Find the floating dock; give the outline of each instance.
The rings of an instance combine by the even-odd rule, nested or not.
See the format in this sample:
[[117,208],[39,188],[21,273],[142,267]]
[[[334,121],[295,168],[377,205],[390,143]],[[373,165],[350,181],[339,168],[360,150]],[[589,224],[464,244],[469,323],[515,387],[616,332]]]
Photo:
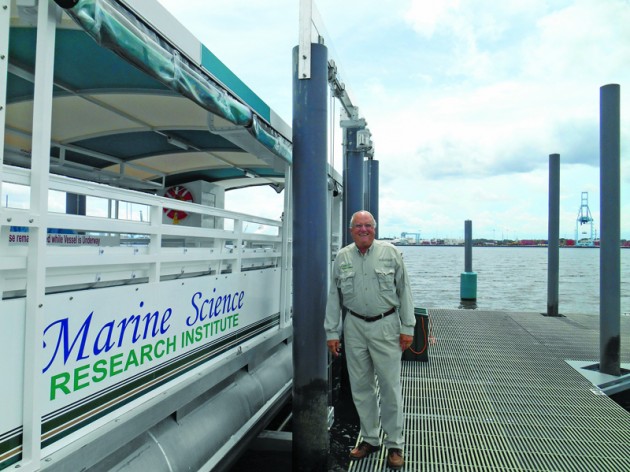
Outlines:
[[[403,361],[403,388],[406,443],[406,471],[494,470],[499,471],[615,471],[630,470],[630,413],[603,392],[622,391],[629,376],[611,377],[581,367],[599,363],[599,316],[571,315],[560,317],[549,317],[536,313],[430,309],[431,328],[437,342],[429,348],[429,362]],[[379,453],[349,464],[349,471],[386,471],[386,451],[382,449]],[[630,336],[630,317],[621,317],[621,358],[622,374],[627,371],[630,358],[630,346],[622,341]]]

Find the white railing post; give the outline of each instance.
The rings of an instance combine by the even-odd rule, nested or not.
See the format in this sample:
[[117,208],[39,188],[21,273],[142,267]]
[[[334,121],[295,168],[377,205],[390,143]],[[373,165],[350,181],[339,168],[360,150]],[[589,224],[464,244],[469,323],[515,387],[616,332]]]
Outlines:
[[242,272],[243,241],[243,219],[240,217],[234,220],[234,251],[235,259],[233,265],[232,272]]
[[10,0],[1,0],[0,3],[0,131],[0,195],[2,195],[2,167],[4,160],[4,142],[7,100],[8,62],[8,51],[10,24],[11,8]]
[[[4,150],[7,100],[8,64],[9,60],[8,53],[11,11],[11,2],[8,0],[1,0],[0,3],[0,196],[2,195],[3,183]],[[0,254],[5,254],[8,246],[9,226],[4,226],[0,224]],[[3,277],[0,277],[0,296],[2,296],[3,288]],[[6,202],[0,202],[1,207]]]
[[[2,194],[3,184],[4,146],[7,103],[8,59],[8,50],[11,12],[11,2],[8,0],[1,0],[0,3],[0,197]],[[9,231],[10,226],[5,226],[0,221],[0,255],[7,254]],[[4,276],[0,273],[0,297],[2,296],[4,285]],[[0,207],[6,203],[0,202]],[[0,208],[0,215],[2,210]]]
[[280,292],[280,311],[281,315],[280,322],[280,327],[282,328],[288,325],[291,318],[291,291],[292,275],[291,271],[292,265],[292,215],[291,200],[292,186],[291,173],[292,167],[287,165],[285,173],[284,205],[283,224],[281,228],[282,234],[280,267],[281,271]]
[[38,5],[37,34],[33,113],[33,127],[31,167],[30,226],[27,262],[26,318],[25,323],[23,401],[23,462],[27,470],[38,470],[41,458],[41,416],[43,399],[41,381],[42,334],[44,326],[44,304],[46,281],[46,246],[51,132],[54,67],[55,35],[55,3],[47,0],[39,0]]
[[162,246],[162,205],[155,205],[151,206],[150,215],[151,220],[150,225],[151,230],[149,248],[149,254],[154,257],[154,261],[152,262],[149,274],[149,283],[156,283],[160,281],[161,269],[161,258],[160,258]]

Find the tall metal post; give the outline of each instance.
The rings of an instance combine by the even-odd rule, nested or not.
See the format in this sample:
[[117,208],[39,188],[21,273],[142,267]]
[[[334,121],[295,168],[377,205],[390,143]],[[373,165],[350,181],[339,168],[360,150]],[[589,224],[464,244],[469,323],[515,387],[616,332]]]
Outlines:
[[327,393],[327,357],[326,339],[323,326],[328,284],[327,278],[330,255],[329,230],[327,214],[327,137],[328,71],[327,48],[320,44],[311,44],[310,78],[304,79],[298,75],[299,47],[294,47],[293,54],[293,167],[292,173],[293,217],[293,326],[294,330],[293,345],[293,471],[326,471],[329,441],[327,423],[328,398]]
[[558,295],[559,291],[559,231],[560,209],[560,154],[551,154],[549,157],[549,198],[548,209],[549,213],[548,218],[548,273],[547,316],[559,316],[559,311],[558,307],[559,303]]
[[477,274],[472,269],[472,220],[465,220],[465,271],[461,274],[460,283],[460,298],[462,302],[461,307],[464,308],[476,308],[477,290]]
[[[342,120],[341,125],[344,129],[344,167],[343,172],[344,194],[344,200],[343,223],[345,228],[348,228],[350,217],[357,211],[364,210],[364,151],[357,149],[357,132],[365,127],[364,119],[343,121]],[[351,242],[351,236],[349,231],[344,231],[344,246]]]
[[465,272],[472,272],[472,221],[470,220],[465,220]]
[[620,376],[620,85],[611,83],[600,88],[600,216],[601,220],[600,237],[600,372]]
[[[379,221],[379,161],[371,158],[365,161],[367,186],[365,209],[367,209],[374,217],[377,222]],[[375,237],[379,239],[378,226],[375,230]]]

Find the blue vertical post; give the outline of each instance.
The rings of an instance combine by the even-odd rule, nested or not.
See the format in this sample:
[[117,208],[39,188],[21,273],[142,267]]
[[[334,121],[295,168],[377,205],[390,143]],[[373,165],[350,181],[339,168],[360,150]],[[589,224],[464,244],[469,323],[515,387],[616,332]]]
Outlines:
[[472,220],[466,220],[465,223],[465,272],[472,272]]
[[472,220],[465,220],[465,271],[461,274],[460,285],[460,297],[462,301],[468,301],[466,302],[476,301],[477,297],[477,275],[472,268]]
[[320,44],[311,44],[311,78],[305,79],[298,78],[298,46],[293,49],[293,162],[292,166],[293,226],[293,365],[294,371],[292,416],[293,438],[293,471],[326,471],[328,450],[328,387],[326,338],[323,326],[327,295],[330,253],[329,232],[327,213],[327,137],[328,71],[327,48]]
[[559,232],[560,210],[560,154],[551,154],[549,157],[549,198],[548,209],[549,213],[548,218],[548,273],[547,316],[559,316]]
[[620,85],[610,84],[600,88],[600,214],[601,221],[600,236],[600,372],[620,376],[620,211]]
[[[374,217],[377,222],[379,221],[379,162],[371,158],[365,161],[366,171],[366,179],[368,187],[366,193],[366,202],[365,207]],[[375,231],[375,236],[378,240],[378,225]]]
[[[364,155],[363,151],[357,148],[357,132],[366,127],[362,120],[351,120],[348,125],[342,122],[342,126],[345,126],[345,144],[344,167],[343,171],[344,191],[343,222],[344,228],[348,228],[350,217],[357,211],[364,210]],[[352,242],[349,231],[344,231],[344,246]]]

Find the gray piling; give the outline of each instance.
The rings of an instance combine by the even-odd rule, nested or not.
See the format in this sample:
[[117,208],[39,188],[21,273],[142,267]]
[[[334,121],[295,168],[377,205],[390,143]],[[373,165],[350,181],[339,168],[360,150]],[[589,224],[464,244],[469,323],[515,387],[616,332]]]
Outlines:
[[[379,164],[378,160],[369,159],[365,161],[367,182],[366,202],[365,207],[374,217],[377,222],[379,221]],[[375,229],[375,236],[378,240],[378,225]]]
[[[473,272],[472,257],[472,220],[465,220],[465,271],[461,274],[460,285],[460,299],[464,302],[474,302],[477,298],[477,274]],[[476,304],[462,303],[461,307],[467,307],[476,308]]]
[[465,272],[472,272],[472,220],[466,220],[465,223]]
[[547,301],[547,316],[559,316],[559,233],[560,211],[560,154],[551,154],[549,157],[549,184],[548,227],[548,268]]
[[293,331],[293,365],[294,371],[292,416],[293,448],[293,471],[327,471],[328,441],[328,387],[326,339],[323,325],[326,302],[330,253],[330,234],[327,215],[327,121],[328,85],[327,48],[320,44],[311,44],[311,79],[298,79],[298,46],[293,49],[293,180],[292,188],[293,208]]
[[617,83],[600,87],[600,217],[601,221],[600,234],[600,372],[620,376],[620,223],[620,87]]
[[[356,212],[365,209],[364,204],[364,152],[357,148],[357,132],[365,128],[364,120],[349,120],[343,124],[345,137],[345,146],[343,175],[344,191],[343,223],[346,229],[351,216]],[[343,238],[343,246],[347,245],[352,242],[351,236],[348,231],[344,231]]]

